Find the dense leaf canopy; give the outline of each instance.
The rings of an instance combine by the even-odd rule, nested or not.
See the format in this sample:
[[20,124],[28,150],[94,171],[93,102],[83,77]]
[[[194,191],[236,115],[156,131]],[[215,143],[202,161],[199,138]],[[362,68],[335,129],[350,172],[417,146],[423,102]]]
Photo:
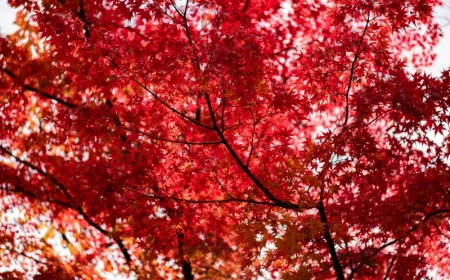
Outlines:
[[122,276],[138,279],[251,279],[263,274],[280,279],[419,279],[431,274],[449,277],[450,193],[450,143],[447,134],[450,118],[450,71],[444,71],[439,78],[407,71],[406,64],[419,69],[432,63],[440,31],[433,18],[433,9],[441,3],[437,0],[312,0],[308,1],[254,0],[8,0],[17,10],[17,32],[0,40],[0,276],[6,279],[101,279]]

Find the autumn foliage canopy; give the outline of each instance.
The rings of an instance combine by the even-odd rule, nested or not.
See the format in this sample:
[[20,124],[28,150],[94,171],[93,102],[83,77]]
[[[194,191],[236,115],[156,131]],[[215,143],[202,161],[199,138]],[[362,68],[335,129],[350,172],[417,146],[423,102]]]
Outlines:
[[446,137],[450,119],[450,71],[435,78],[419,71],[434,61],[433,47],[438,43],[441,31],[432,16],[440,0],[336,0],[332,1],[236,0],[27,0],[8,1],[17,11],[18,32],[0,39],[0,272],[1,279],[102,279],[121,276],[135,279],[256,279],[257,275],[277,279],[420,279],[430,275],[450,276],[450,139]]

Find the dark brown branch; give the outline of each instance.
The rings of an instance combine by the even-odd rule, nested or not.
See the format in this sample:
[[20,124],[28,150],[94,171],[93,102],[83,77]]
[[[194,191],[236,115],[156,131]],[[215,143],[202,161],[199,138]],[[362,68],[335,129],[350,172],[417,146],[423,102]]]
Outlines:
[[189,0],[186,0],[186,5],[184,13],[181,12],[175,4],[175,3],[172,2],[172,3],[174,7],[177,11],[183,20],[183,24],[188,41],[193,53],[195,63],[199,71],[200,70],[201,72],[201,68],[198,56],[194,47],[194,44],[190,33],[188,24],[187,19],[187,14],[189,2]]
[[106,236],[113,239],[118,246],[128,264],[131,264],[131,257],[124,245],[121,239],[115,237],[109,232],[104,229],[99,225],[92,220],[81,207],[82,206],[77,205],[74,199],[65,186],[62,184],[54,177],[52,175],[45,172],[40,168],[25,160],[20,159],[14,155],[8,150],[2,146],[0,146],[0,151],[10,156],[20,163],[33,170],[37,172],[44,177],[48,179],[63,192],[67,199],[72,203],[73,207],[86,221],[90,225]]
[[12,193],[21,194],[25,196],[30,199],[38,200],[42,202],[47,202],[52,204],[56,204],[67,208],[74,209],[76,208],[71,204],[63,201],[62,201],[50,199],[44,199],[31,192],[25,190],[21,187],[17,185],[14,189],[6,188],[1,188],[0,186],[0,190],[4,190],[3,191]]
[[[150,6],[154,6],[158,9],[165,15],[170,19],[177,24],[181,25],[182,27],[183,25],[184,24],[176,20],[173,16],[169,14],[167,10],[165,10],[159,6],[153,3],[147,4]],[[178,14],[178,11],[177,12]]]
[[[136,83],[143,89],[149,93],[159,102],[171,111],[176,114],[180,116],[186,120],[188,120],[198,126],[202,127],[206,129],[213,130],[213,128],[196,121],[196,120],[182,113],[171,106],[166,102],[159,97],[156,93],[151,90],[137,79],[133,77],[129,78]],[[121,71],[125,73],[126,73],[126,71],[122,69],[119,65],[112,60],[106,57],[103,57],[107,60],[115,67]]]
[[184,260],[182,266],[182,272],[185,280],[194,280],[194,277],[192,273],[192,267],[190,261],[186,260]]
[[218,80],[221,85],[222,89],[223,97],[222,95],[221,113],[220,117],[221,121],[221,128],[223,133],[226,130],[225,125],[225,109],[227,105],[227,99],[226,94],[227,92],[235,82],[235,81],[237,78],[239,71],[239,67],[236,68],[238,69],[236,69],[232,79],[228,85],[228,86],[225,87],[224,82],[222,82],[219,78]]
[[213,128],[196,121],[196,120],[180,112],[161,99],[157,94],[152,91],[136,79],[132,77],[131,79],[138,84],[138,85],[149,93],[158,101],[166,107],[171,111],[181,116],[185,119],[190,121],[198,126],[202,127],[206,129],[213,130]]
[[59,205],[76,211],[83,216],[84,219],[93,227],[99,231],[103,234],[113,239],[119,247],[128,263],[132,262],[131,261],[131,257],[120,239],[115,238],[108,232],[102,228],[97,224],[91,220],[79,206],[76,206],[66,202],[54,200],[45,200],[35,195],[34,193],[26,191],[19,187],[15,189],[0,188],[3,190],[8,192],[19,193],[24,195],[30,198],[41,201]]
[[[332,266],[333,268],[333,264],[332,263],[328,265],[321,270],[313,274],[311,279],[317,279],[316,277],[320,275],[321,274],[327,273],[329,269],[330,270]],[[321,279],[320,277],[319,279]]]
[[158,141],[173,143],[191,145],[217,145],[222,143],[221,141],[203,142],[194,142],[178,140],[163,138],[155,136],[145,132],[141,131],[137,129],[133,129],[122,126],[123,129],[128,131],[137,133]]
[[221,116],[220,115],[221,119],[221,127],[223,133],[225,130],[225,113],[226,101],[226,97],[224,96],[222,101]]
[[169,1],[172,5],[177,13],[182,17],[184,17],[186,11],[183,13],[181,10],[176,4],[173,0],[169,0]]
[[178,248],[182,265],[182,272],[185,280],[194,280],[194,276],[192,273],[192,267],[190,263],[189,259],[185,259],[184,254],[183,245],[184,247],[184,242],[183,240],[184,236],[181,230],[177,230],[177,236]]
[[442,232],[436,224],[435,227],[438,233],[439,234],[443,236],[448,240],[450,241],[450,236]]
[[365,27],[361,36],[358,45],[356,53],[355,51],[355,56],[352,62],[350,72],[350,76],[345,95],[346,102],[345,115],[345,119],[343,124],[344,128],[347,125],[349,117],[349,96],[352,84],[354,77],[355,69],[357,61],[361,52],[361,47],[367,30],[369,26],[370,20],[370,11],[367,19]]
[[398,256],[398,253],[396,253],[392,258],[386,272],[384,278],[383,276],[383,280],[387,280],[389,277],[389,275],[393,267]]
[[[40,95],[45,98],[53,100],[60,104],[69,108],[77,108],[77,105],[74,104],[57,97],[46,92],[38,89],[32,86],[26,84],[22,84],[22,86],[25,90],[34,92]],[[17,79],[17,74],[16,76],[13,72],[6,68],[0,68],[3,72],[13,79]]]
[[336,251],[334,242],[329,229],[327,218],[324,206],[322,201],[321,200],[318,204],[317,202],[317,208],[319,212],[321,222],[323,223],[324,229],[324,237],[326,241],[332,260],[334,269],[336,274],[336,278],[340,280],[345,280],[345,276],[341,265]]
[[[224,136],[217,123],[214,113],[208,94],[205,94],[206,99],[211,118],[213,122],[213,128],[217,133],[222,142],[241,168],[267,197],[277,205],[288,209],[292,209],[299,210],[299,206],[291,203],[284,202],[275,197],[254,175],[249,169],[247,165],[242,162],[242,161],[233,149]],[[186,8],[184,13],[179,12],[175,4],[173,3],[174,7],[179,13],[183,20],[186,34],[188,38],[189,44],[192,49],[194,57],[198,70],[201,70],[199,60],[196,52],[194,46],[189,30],[187,22],[187,12],[189,0],[186,0]],[[248,5],[248,3],[245,4]]]
[[252,155],[254,148],[254,144],[255,132],[257,124],[257,121],[255,121],[254,116],[252,111],[252,115],[253,123],[252,132],[250,148],[249,155],[247,159],[246,166],[248,167],[250,163]]
[[242,199],[232,197],[227,199],[215,200],[208,199],[194,200],[187,199],[170,196],[165,196],[146,193],[133,189],[129,187],[125,187],[125,188],[138,194],[147,197],[154,199],[162,200],[166,199],[171,200],[188,203],[197,204],[211,204],[218,203],[216,204],[225,203],[246,203],[260,205],[270,206],[274,207],[275,206],[280,206],[273,203],[261,201]]
[[272,194],[259,180],[249,169],[242,161],[234,150],[228,142],[224,135],[218,126],[210,100],[208,95],[206,92],[205,96],[207,104],[213,124],[213,128],[216,132],[227,149],[239,166],[244,172],[255,184],[266,196],[268,198],[276,204],[276,205],[287,209],[300,210],[300,208],[298,205],[287,202],[283,202]]
[[37,259],[22,252],[19,252],[14,249],[9,248],[5,248],[5,250],[9,251],[15,254],[17,254],[24,257],[29,259],[41,265],[43,265],[47,267],[48,264]]
[[370,256],[357,265],[353,271],[350,275],[348,279],[349,280],[353,279],[354,276],[357,271],[366,264],[378,254],[386,248],[399,242],[403,240],[406,236],[410,234],[416,230],[424,223],[431,218],[438,215],[446,213],[450,213],[450,209],[442,209],[435,211],[425,215],[421,222],[415,225],[408,230],[403,238],[397,238],[378,247]]
[[252,0],[246,0],[244,5],[241,11],[242,12],[246,12],[248,9],[250,5],[250,1]]
[[83,0],[79,0],[79,10],[75,13],[81,21],[83,24],[84,33],[86,38],[90,38],[91,36],[86,17]]
[[348,246],[348,242],[344,241],[346,253],[347,253],[348,263],[351,271],[353,271],[353,263],[352,258],[350,254],[350,251]]
[[242,125],[242,123],[240,122],[236,123],[238,124],[232,125],[228,127],[223,128],[222,132],[221,130],[222,133],[226,131],[231,130]]

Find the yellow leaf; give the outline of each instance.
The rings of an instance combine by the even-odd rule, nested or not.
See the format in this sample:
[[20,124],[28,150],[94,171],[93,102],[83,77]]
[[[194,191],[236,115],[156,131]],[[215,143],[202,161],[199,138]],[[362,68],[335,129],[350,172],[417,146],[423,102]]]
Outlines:
[[55,231],[54,226],[51,226],[49,230],[47,232],[43,238],[44,241],[48,241],[47,240],[55,237]]
[[230,98],[234,96],[234,91],[232,90],[227,90],[224,96],[227,98]]
[[111,271],[113,270],[112,263],[108,260],[107,259],[104,263],[105,269],[105,271]]
[[41,223],[38,227],[39,231],[40,230],[47,226],[45,223]]
[[260,92],[265,93],[268,91],[268,88],[265,80],[261,79],[262,80],[258,80],[256,85],[256,89]]
[[78,253],[78,251],[76,247],[70,243],[66,244],[68,245],[68,248],[71,254],[73,255],[77,255]]

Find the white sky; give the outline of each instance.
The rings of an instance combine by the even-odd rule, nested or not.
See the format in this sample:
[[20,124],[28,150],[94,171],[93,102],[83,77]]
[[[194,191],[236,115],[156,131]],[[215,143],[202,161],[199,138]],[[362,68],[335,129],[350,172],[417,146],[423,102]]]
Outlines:
[[444,7],[439,8],[436,12],[436,16],[443,29],[444,35],[440,42],[436,48],[437,54],[437,58],[432,67],[425,70],[428,72],[437,75],[446,68],[450,67],[450,0],[444,0]]
[[3,35],[12,33],[15,29],[14,25],[13,24],[15,18],[15,14],[14,12],[9,5],[8,6],[7,0],[0,0],[0,33]]

